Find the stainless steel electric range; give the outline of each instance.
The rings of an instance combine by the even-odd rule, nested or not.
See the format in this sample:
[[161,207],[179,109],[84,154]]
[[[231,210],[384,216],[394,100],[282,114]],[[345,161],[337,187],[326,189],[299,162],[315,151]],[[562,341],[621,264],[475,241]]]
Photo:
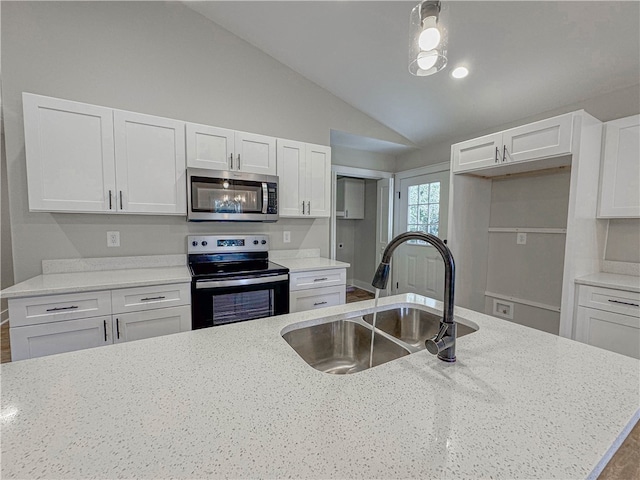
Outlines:
[[219,236],[188,236],[188,262],[192,277],[192,329],[198,329],[289,313],[289,270],[268,260],[269,239],[267,235],[223,235]]

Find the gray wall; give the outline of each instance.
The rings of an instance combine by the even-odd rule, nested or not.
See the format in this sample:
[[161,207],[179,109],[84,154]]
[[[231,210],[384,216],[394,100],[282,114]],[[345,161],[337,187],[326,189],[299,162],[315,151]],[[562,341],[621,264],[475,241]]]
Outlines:
[[370,284],[374,276],[376,265],[376,231],[377,209],[377,180],[366,179],[365,182],[365,218],[358,221],[354,237],[355,246],[354,259],[355,268],[353,274],[353,279],[365,284],[371,289],[373,288]]
[[396,167],[396,158],[394,155],[382,153],[359,150],[340,146],[332,146],[332,163],[338,165],[389,172],[394,172]]
[[[329,220],[282,220],[275,224],[189,224],[181,217],[32,213],[28,211],[21,96],[23,91],[111,107],[314,143],[329,145],[331,129],[403,144],[405,139],[242,40],[179,3],[149,2],[4,2],[0,4],[2,11],[2,44],[3,102],[5,109],[6,151],[15,280],[20,281],[41,273],[41,259],[177,253],[186,252],[185,235],[198,233],[263,232],[272,234],[274,248],[320,248],[323,255],[329,254]],[[121,248],[106,248],[106,231],[121,231]],[[291,244],[282,244],[282,230],[291,230]]]
[[359,220],[337,219],[336,222],[336,260],[348,263],[351,265],[346,271],[348,285],[352,283],[355,267],[355,251],[356,247],[355,240],[355,233]]
[[640,263],[640,219],[613,219],[609,221],[608,235],[605,252],[605,260],[614,261]]
[[[13,285],[14,279],[12,256],[11,229],[9,217],[9,208],[7,182],[4,134],[0,130],[0,230],[0,288],[4,288]],[[0,302],[0,311],[4,311],[7,307],[7,300],[3,298]]]

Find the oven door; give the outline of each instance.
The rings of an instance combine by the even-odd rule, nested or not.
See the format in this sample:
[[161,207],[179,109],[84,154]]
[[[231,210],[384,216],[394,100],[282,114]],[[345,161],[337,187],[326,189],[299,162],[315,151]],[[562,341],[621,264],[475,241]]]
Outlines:
[[236,172],[217,171],[201,169],[188,169],[188,201],[189,205],[188,220],[195,221],[219,220],[226,221],[274,221],[278,220],[277,203],[277,177]]
[[198,329],[289,313],[289,278],[287,273],[273,276],[264,276],[238,279],[218,280],[196,280],[192,282],[192,329]]

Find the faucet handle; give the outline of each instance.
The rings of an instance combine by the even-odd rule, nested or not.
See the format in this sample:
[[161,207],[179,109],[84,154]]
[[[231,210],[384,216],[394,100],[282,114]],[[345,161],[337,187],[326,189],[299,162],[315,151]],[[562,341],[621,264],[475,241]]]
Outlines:
[[443,322],[440,327],[438,334],[434,337],[426,340],[425,345],[426,348],[431,354],[436,355],[449,348],[455,343],[455,330],[453,336],[446,336],[447,331],[451,325]]

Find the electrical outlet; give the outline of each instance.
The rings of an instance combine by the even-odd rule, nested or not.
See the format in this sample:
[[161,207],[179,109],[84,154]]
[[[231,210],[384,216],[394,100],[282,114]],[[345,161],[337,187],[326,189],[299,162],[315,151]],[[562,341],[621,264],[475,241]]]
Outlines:
[[289,231],[283,231],[283,243],[290,243],[291,241],[291,232]]
[[527,234],[525,233],[517,233],[517,244],[520,245],[526,245],[527,241]]
[[514,305],[512,302],[508,302],[503,300],[493,299],[493,315],[504,318],[513,320],[514,316]]
[[107,234],[107,247],[120,247],[120,232],[118,231],[108,231]]

